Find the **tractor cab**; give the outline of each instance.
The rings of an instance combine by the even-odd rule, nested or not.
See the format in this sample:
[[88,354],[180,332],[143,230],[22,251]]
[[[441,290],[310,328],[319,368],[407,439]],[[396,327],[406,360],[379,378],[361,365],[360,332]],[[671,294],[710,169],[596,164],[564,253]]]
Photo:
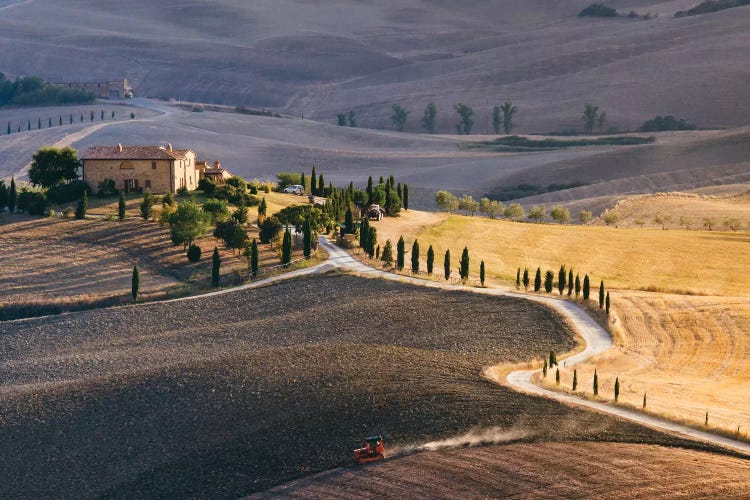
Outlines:
[[362,447],[354,450],[354,461],[361,464],[382,460],[384,459],[384,445],[382,436],[378,435],[365,438]]

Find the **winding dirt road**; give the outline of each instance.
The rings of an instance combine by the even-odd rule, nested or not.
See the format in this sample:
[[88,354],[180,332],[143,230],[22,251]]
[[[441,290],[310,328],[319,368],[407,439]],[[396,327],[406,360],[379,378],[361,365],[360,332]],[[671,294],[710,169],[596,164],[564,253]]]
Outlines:
[[[750,444],[742,442],[675,423],[609,403],[589,400],[539,387],[532,380],[532,376],[541,370],[517,370],[508,374],[506,379],[509,386],[519,391],[554,399],[567,404],[581,406],[627,419],[649,427],[674,433],[732,450],[750,454]],[[482,288],[468,288],[472,292],[498,296],[518,297],[542,303],[552,308],[569,320],[574,326],[585,342],[585,347],[582,351],[561,360],[569,367],[587,360],[608,350],[613,344],[611,336],[592,318],[572,302],[545,297],[510,292],[498,289]],[[413,277],[399,275],[376,269],[356,259],[345,251],[321,238],[319,243],[329,254],[329,265],[338,268],[380,278],[410,283],[430,287],[455,290],[468,290],[463,286],[429,281]]]

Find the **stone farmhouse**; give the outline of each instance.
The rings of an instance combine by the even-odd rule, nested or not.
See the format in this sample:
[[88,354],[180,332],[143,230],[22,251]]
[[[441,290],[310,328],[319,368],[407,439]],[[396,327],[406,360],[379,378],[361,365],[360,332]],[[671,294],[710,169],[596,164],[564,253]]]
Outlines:
[[77,82],[61,83],[63,82],[54,83],[54,85],[67,88],[82,89],[93,93],[96,98],[105,99],[124,99],[133,97],[133,90],[126,77],[121,80],[97,82]]
[[207,177],[222,185],[231,175],[221,167],[218,161],[211,165],[206,161],[196,161],[196,153],[189,149],[179,150],[173,149],[171,144],[164,146],[125,146],[119,144],[115,146],[94,146],[87,149],[81,157],[82,179],[88,184],[94,194],[97,192],[99,184],[106,180],[113,180],[116,188],[128,192],[142,192],[146,190],[156,193],[175,193],[182,188],[193,190],[197,188],[200,179]]

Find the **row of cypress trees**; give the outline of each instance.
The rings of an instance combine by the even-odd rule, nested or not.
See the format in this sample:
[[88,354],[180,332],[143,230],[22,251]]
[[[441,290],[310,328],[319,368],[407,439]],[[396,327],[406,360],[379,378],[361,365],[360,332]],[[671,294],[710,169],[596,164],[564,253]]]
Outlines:
[[[19,133],[23,130],[20,121],[17,127],[12,127],[10,120],[7,124],[7,135],[10,135],[14,133]],[[25,128],[28,132],[32,130],[32,121],[29,119]],[[57,122],[57,126],[62,126],[64,122],[62,115],[59,115]],[[37,130],[41,130],[43,125],[40,116],[37,123]],[[48,117],[48,124],[47,128],[52,128],[54,123],[52,118]],[[70,113],[68,121],[71,126],[75,122],[72,114]],[[104,110],[101,110],[100,114],[100,118],[103,122],[105,119],[105,114]],[[93,122],[95,118],[95,114],[93,110],[90,113],[90,121]],[[80,114],[80,122],[84,123],[84,114]],[[113,110],[111,114],[111,119],[115,119],[115,111]]]
[[[419,241],[415,239],[412,245],[410,256],[411,271],[415,274],[419,273],[421,269],[421,258]],[[403,271],[405,264],[406,244],[403,236],[400,236],[396,246],[396,262],[395,267],[397,271]],[[459,274],[462,281],[466,282],[469,278],[470,258],[469,251],[466,246],[463,250],[459,264]],[[387,240],[381,253],[379,246],[374,253],[386,266],[390,266],[393,262],[393,250],[391,241]],[[430,275],[434,274],[435,252],[431,244],[426,253],[426,272]],[[452,274],[450,249],[445,252],[443,265],[444,277],[447,281]],[[485,279],[485,266],[483,260],[480,265],[480,279],[483,286]],[[365,250],[369,254],[370,250]],[[371,241],[367,242],[371,245]]]
[[[567,296],[571,298],[574,292],[577,299],[582,293],[583,300],[588,301],[590,297],[590,277],[586,274],[582,282],[578,273],[573,278],[573,272],[572,268],[566,271],[565,265],[562,265],[557,274],[557,288],[560,295],[564,295],[567,289]],[[552,293],[555,283],[555,274],[549,270],[545,272],[543,280],[541,268],[537,268],[534,279],[533,288],[536,293],[540,292],[543,286],[546,293]],[[606,309],[606,314],[610,314],[610,296],[608,291],[605,292],[604,282],[600,281],[598,302],[600,309]],[[516,276],[516,288],[523,286],[525,290],[528,290],[531,284],[529,271],[527,267],[522,271],[518,268]]]

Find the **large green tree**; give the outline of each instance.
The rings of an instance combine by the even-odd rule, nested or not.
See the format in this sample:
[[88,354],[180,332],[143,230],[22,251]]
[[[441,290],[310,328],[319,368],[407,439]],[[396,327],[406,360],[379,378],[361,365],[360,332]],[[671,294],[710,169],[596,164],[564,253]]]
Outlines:
[[186,249],[196,239],[206,234],[210,226],[210,216],[199,206],[191,200],[187,200],[179,203],[174,213],[170,214],[169,219],[170,232],[172,243],[176,245],[182,244]]
[[29,180],[34,185],[49,188],[78,178],[78,172],[79,162],[76,151],[69,147],[61,149],[50,147],[45,147],[34,153],[29,173]]

